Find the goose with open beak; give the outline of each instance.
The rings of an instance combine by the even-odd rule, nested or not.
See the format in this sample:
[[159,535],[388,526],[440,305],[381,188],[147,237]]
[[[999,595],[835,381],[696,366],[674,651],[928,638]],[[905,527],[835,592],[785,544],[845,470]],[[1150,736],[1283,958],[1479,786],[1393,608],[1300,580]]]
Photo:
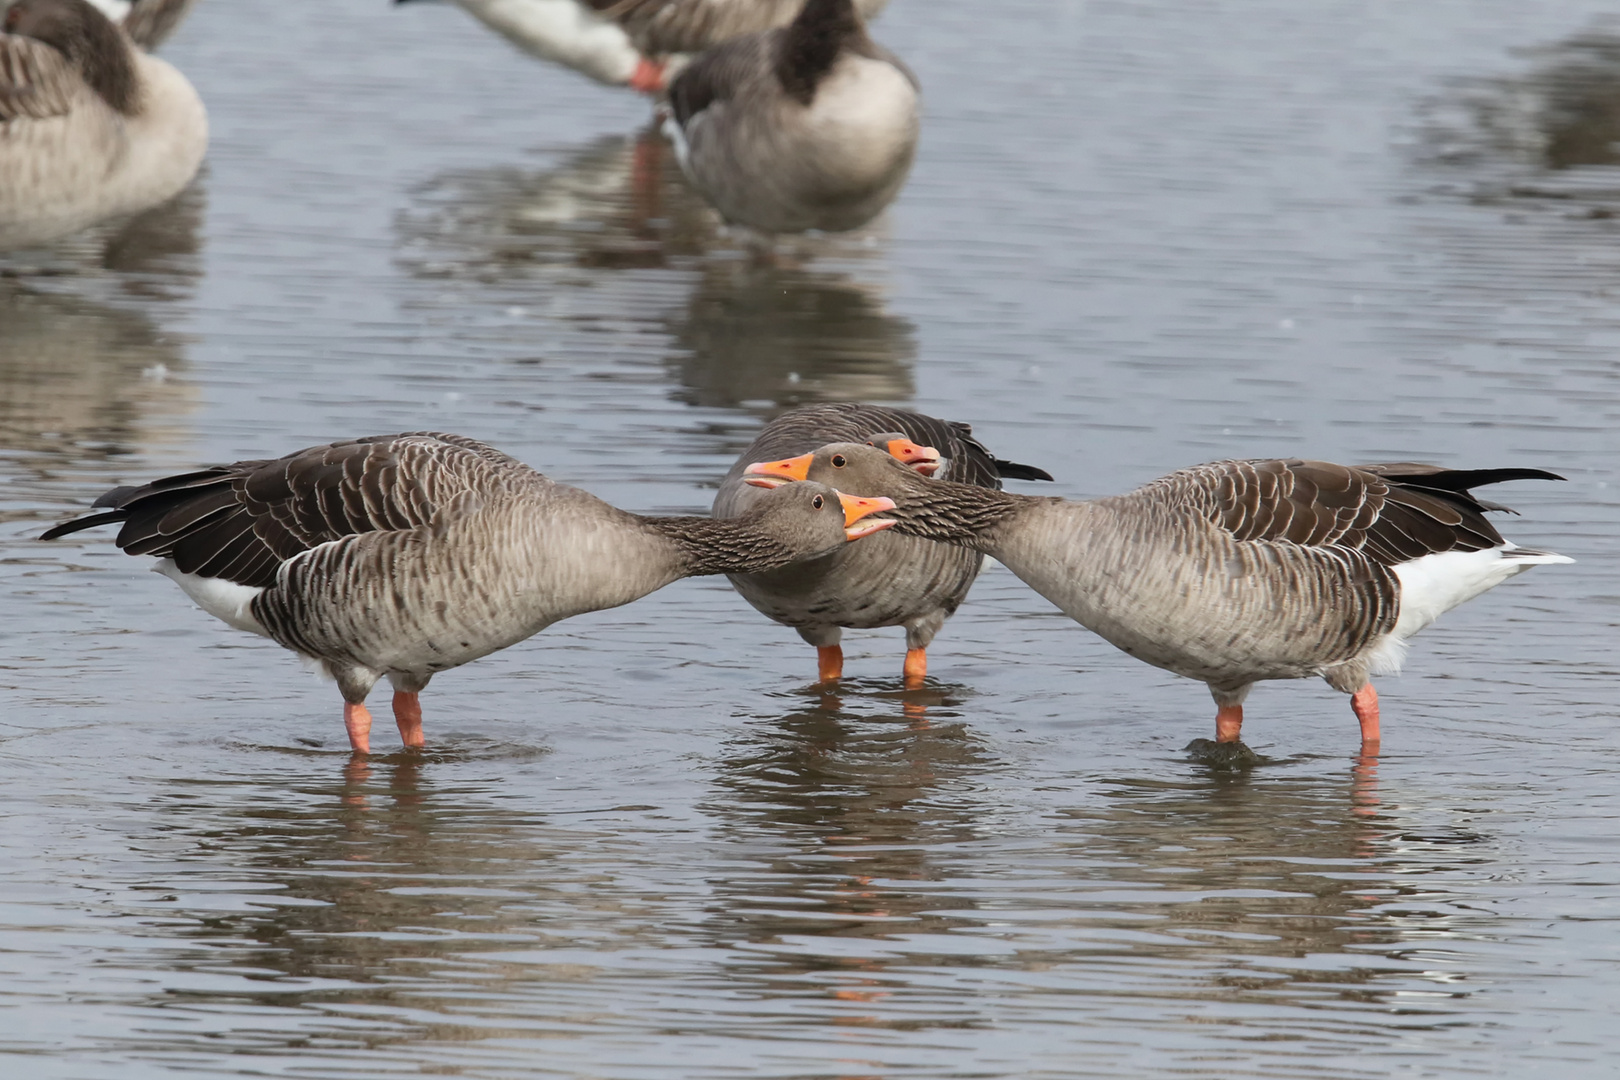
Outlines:
[[894,524],[876,514],[893,509],[892,499],[845,496],[822,485],[784,487],[737,518],[651,517],[624,512],[578,488],[558,483],[490,446],[464,436],[408,432],[315,446],[277,459],[238,462],[110,491],[93,504],[102,511],[58,525],[41,536],[47,541],[106,523],[122,524],[115,543],[128,554],[156,556],[156,570],[173,579],[202,609],[238,629],[259,633],[318,663],[339,684],[351,749],[368,753],[371,717],[363,702],[377,681],[386,676],[394,687],[394,713],[404,746],[423,745],[419,695],[434,675],[517,643],[564,618],[628,603],[683,577],[724,573],[760,573],[826,554]]
[[[820,558],[766,573],[729,575],[733,585],[749,604],[771,619],[794,628],[818,653],[818,677],[823,683],[838,680],[843,674],[842,629],[904,626],[908,645],[902,676],[908,688],[920,687],[927,673],[927,647],[964,600],[982,565],[982,556],[961,547],[891,534]],[[763,458],[805,453],[831,440],[844,439],[870,444],[921,476],[935,476],[999,490],[1003,479],[1052,480],[1044,470],[994,457],[972,434],[971,427],[908,410],[855,403],[824,403],[791,410],[767,425],[731,469],[716,496],[713,511],[718,518],[747,512],[769,488],[805,479],[794,467],[765,469],[748,465]]]
[[1410,639],[1446,611],[1537,565],[1574,562],[1564,555],[1518,546],[1504,539],[1484,515],[1503,508],[1473,497],[1473,487],[1519,479],[1563,479],[1539,469],[1454,470],[1414,463],[1349,466],[1300,459],[1214,462],[1173,473],[1128,494],[1083,502],[1015,495],[986,487],[926,479],[873,446],[840,442],[794,458],[750,464],[744,474],[832,483],[854,491],[880,491],[899,502],[894,533],[964,545],[995,558],[1075,620],[1137,659],[1207,684],[1217,704],[1216,743],[1239,743],[1245,699],[1256,681],[1317,676],[1350,696],[1366,752],[1376,752],[1381,737],[1378,701],[1370,676],[1398,672]]

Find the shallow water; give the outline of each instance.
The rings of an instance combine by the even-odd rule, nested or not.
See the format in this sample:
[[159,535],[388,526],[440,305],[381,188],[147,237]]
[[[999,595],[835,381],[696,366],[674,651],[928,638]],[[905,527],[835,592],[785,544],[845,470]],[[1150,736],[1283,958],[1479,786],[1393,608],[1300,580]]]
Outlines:
[[[448,5],[236,5],[210,0],[165,49],[208,100],[216,135],[205,177],[176,207],[41,254],[0,261],[0,994],[4,1074],[25,1077],[540,1075],[623,1077],[1610,1076],[1619,1046],[1611,1016],[1620,985],[1616,692],[1620,242],[1620,32],[1596,3],[1437,0],[1423,5],[1010,3],[896,2],[877,27],[922,77],[928,108],[921,159],[900,203],[866,235],[813,242],[772,268],[753,266],[681,185],[639,102],[522,58]],[[355,434],[429,428],[470,433],[632,510],[696,512],[763,418],[794,403],[854,396],[967,420],[999,454],[1049,467],[1070,497],[1116,492],[1195,460],[1266,455],[1550,467],[1570,483],[1504,485],[1510,536],[1581,560],[1521,577],[1449,616],[1417,640],[1404,677],[1383,681],[1384,753],[1362,761],[1345,700],[1318,683],[1266,684],[1251,697],[1246,739],[1269,760],[1248,774],[1210,772],[1181,751],[1211,725],[1206,691],[1117,654],[995,568],[933,646],[929,688],[899,692],[900,632],[851,632],[848,680],[835,697],[812,690],[812,652],[712,580],[683,582],[628,608],[583,617],[436,681],[426,701],[430,751],[349,762],[335,693],[274,646],[215,624],[98,533],[50,545],[31,538],[115,484]]]

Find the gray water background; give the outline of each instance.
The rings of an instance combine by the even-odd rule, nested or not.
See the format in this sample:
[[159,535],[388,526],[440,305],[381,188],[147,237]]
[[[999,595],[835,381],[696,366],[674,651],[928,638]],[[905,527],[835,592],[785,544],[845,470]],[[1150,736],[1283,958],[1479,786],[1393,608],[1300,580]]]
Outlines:
[[[880,225],[766,269],[744,260],[641,133],[648,106],[522,57],[451,6],[206,1],[165,50],[208,101],[215,135],[205,174],[177,206],[39,255],[0,257],[0,877],[0,1072],[9,1077],[1137,1077],[1614,1076],[1620,1048],[1616,493],[1620,323],[1620,32],[1599,2],[1249,3],[897,0],[874,30],[917,70],[927,93],[924,141],[912,182]],[[1502,486],[1508,535],[1581,560],[1528,574],[1451,614],[1417,640],[1403,678],[1383,680],[1384,752],[1361,760],[1348,703],[1319,683],[1265,684],[1251,698],[1245,738],[1271,762],[1245,775],[1209,772],[1181,752],[1212,725],[1208,693],[1113,651],[995,568],[932,648],[929,688],[901,693],[899,631],[851,632],[847,680],[835,697],[811,689],[813,652],[711,579],[683,582],[625,609],[588,615],[437,680],[425,699],[429,751],[348,761],[337,694],[277,647],[217,624],[97,533],[50,545],[32,539],[112,485],[349,436],[429,427],[482,437],[549,473],[636,511],[697,512],[762,420],[795,402],[846,397],[900,403],[968,422],[1001,455],[1047,466],[1072,498],[1116,492],[1202,459],[1278,455],[1554,468],[1570,482]]]

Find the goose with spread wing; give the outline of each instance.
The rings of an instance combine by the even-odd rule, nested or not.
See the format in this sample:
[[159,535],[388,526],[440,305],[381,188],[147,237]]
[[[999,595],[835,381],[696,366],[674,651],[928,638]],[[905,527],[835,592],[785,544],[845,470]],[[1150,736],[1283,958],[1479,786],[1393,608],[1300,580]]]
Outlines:
[[[601,83],[632,88],[650,95],[662,95],[671,77],[697,53],[737,37],[789,24],[803,5],[803,0],[454,0],[463,9],[530,55],[567,66]],[[857,0],[864,17],[875,17],[889,0]]]
[[353,750],[368,752],[371,718],[363,701],[385,675],[393,685],[395,719],[406,747],[423,745],[419,696],[433,675],[520,642],[565,617],[626,604],[685,576],[761,572],[827,553],[891,523],[868,515],[893,507],[888,499],[854,499],[815,484],[801,492],[786,490],[740,518],[646,517],[621,511],[582,490],[553,481],[513,458],[471,438],[434,432],[367,437],[309,448],[278,459],[244,461],[113,490],[95,502],[103,511],[55,526],[41,537],[49,540],[103,524],[121,523],[116,543],[125,553],[158,557],[157,570],[172,579],[204,610],[238,629],[259,633],[317,662],[336,681],[345,701],[345,724]]
[[1015,495],[984,487],[926,479],[873,447],[845,442],[793,458],[750,464],[743,472],[765,483],[811,479],[854,491],[883,490],[897,501],[895,533],[962,544],[995,558],[1076,621],[1140,660],[1207,684],[1217,704],[1217,743],[1239,742],[1245,698],[1256,681],[1318,676],[1351,697],[1366,748],[1375,749],[1380,740],[1378,700],[1370,676],[1398,671],[1410,638],[1445,612],[1535,565],[1573,562],[1561,554],[1519,547],[1503,538],[1483,514],[1505,508],[1474,498],[1471,488],[1517,479],[1563,479],[1538,469],[1455,470],[1410,463],[1347,466],[1308,460],[1221,461],[1175,472],[1128,494],[1083,502]]
[[0,250],[45,243],[103,221],[155,207],[179,193],[197,173],[207,146],[207,115],[192,85],[171,64],[137,50],[127,35],[85,0],[15,0],[0,16]]
[[[891,533],[819,558],[764,573],[730,575],[731,583],[749,604],[771,619],[796,629],[802,638],[817,649],[820,681],[839,680],[843,670],[842,629],[904,626],[908,643],[902,678],[910,689],[921,685],[927,673],[927,647],[964,600],[982,565],[983,555],[965,548]],[[725,477],[713,505],[715,517],[733,517],[752,509],[764,495],[762,477],[744,474],[749,462],[809,452],[831,441],[857,441],[882,449],[917,473],[999,490],[1002,479],[1052,480],[1044,470],[996,458],[973,436],[970,426],[904,409],[855,403],[825,403],[793,409],[767,424]]]

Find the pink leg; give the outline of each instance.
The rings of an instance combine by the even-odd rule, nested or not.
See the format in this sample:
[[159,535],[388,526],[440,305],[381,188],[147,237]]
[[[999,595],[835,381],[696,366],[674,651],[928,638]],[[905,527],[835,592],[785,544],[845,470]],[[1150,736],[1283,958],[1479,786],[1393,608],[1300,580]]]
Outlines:
[[353,752],[359,753],[369,753],[369,733],[372,722],[371,714],[362,703],[345,703],[344,721]]
[[1378,696],[1372,684],[1368,683],[1352,696],[1352,708],[1360,723],[1364,750],[1370,746],[1375,751],[1380,742],[1380,730]]
[[425,742],[422,726],[422,712],[418,694],[395,691],[393,698],[393,710],[403,745],[409,748],[418,748],[423,746]]
[[1232,705],[1218,707],[1216,722],[1218,743],[1239,742],[1241,727],[1243,720],[1243,710],[1241,705]]
[[843,664],[843,655],[840,645],[818,647],[818,673],[819,681],[824,683],[835,681],[841,678]]
[[644,56],[638,59],[637,65],[628,82],[631,88],[650,96],[656,96],[664,90],[665,63],[653,61]]
[[927,657],[926,650],[921,648],[907,650],[903,671],[904,686],[908,689],[917,689],[923,685],[927,669]]

